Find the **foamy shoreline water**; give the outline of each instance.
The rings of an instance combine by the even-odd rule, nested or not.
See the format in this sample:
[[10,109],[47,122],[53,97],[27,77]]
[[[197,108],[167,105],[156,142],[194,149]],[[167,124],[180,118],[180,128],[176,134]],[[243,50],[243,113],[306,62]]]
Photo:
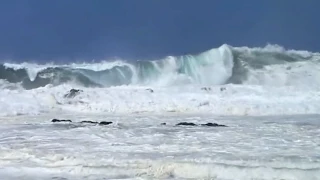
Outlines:
[[[306,179],[315,180],[320,178],[320,158],[318,154],[320,147],[319,115],[289,116],[242,117],[236,116],[223,117],[201,114],[195,115],[130,115],[126,116],[101,114],[99,115],[54,114],[38,116],[22,116],[11,119],[11,123],[6,123],[9,117],[2,119],[0,125],[1,132],[0,137],[0,175],[1,179],[51,179],[55,177],[70,179],[216,179],[220,180],[243,179],[259,179],[263,180],[276,179],[284,179],[289,180]],[[74,123],[66,123],[54,124],[49,121],[54,117],[65,117],[77,122],[84,120],[103,121],[114,121],[111,126],[78,125]],[[208,127],[175,127],[174,124],[183,121],[199,123],[208,122],[215,122],[228,125],[229,127],[214,128]],[[167,122],[166,127],[159,124],[163,122]]]

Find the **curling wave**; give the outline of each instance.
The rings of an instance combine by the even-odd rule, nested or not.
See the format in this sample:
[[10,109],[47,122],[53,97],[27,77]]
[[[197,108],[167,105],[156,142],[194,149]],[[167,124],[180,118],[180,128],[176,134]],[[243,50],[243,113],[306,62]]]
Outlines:
[[10,83],[19,83],[26,89],[32,89],[45,86],[49,84],[58,85],[68,83],[76,83],[85,87],[105,87],[125,85],[146,85],[165,86],[187,84],[212,85],[233,84],[283,85],[320,85],[319,73],[320,67],[320,57],[319,53],[312,53],[304,51],[288,51],[279,46],[269,45],[263,48],[233,47],[227,45],[223,45],[218,48],[209,50],[196,55],[170,56],[160,60],[146,61],[136,61],[132,62],[120,61],[85,64],[51,65],[41,65],[24,63],[20,64],[15,64],[5,63],[0,65],[0,78]]

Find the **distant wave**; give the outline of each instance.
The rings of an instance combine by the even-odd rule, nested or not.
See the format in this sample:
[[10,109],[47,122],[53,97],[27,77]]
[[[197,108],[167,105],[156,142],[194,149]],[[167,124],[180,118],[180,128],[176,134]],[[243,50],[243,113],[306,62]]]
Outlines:
[[236,84],[265,84],[284,85],[297,84],[309,78],[313,84],[320,84],[320,80],[318,80],[320,67],[320,54],[303,51],[286,50],[280,46],[274,45],[269,45],[263,48],[234,47],[227,45],[222,46],[195,55],[175,56],[171,56],[158,60],[128,62],[124,61],[116,61],[87,64],[49,65],[42,65],[25,63],[19,64],[6,63],[0,64],[0,78],[10,83],[19,83],[26,89],[31,89],[45,86],[49,84],[56,85],[67,83],[76,83],[85,87],[105,87],[125,85],[144,85],[167,86],[186,84],[213,85],[218,85],[231,83]]

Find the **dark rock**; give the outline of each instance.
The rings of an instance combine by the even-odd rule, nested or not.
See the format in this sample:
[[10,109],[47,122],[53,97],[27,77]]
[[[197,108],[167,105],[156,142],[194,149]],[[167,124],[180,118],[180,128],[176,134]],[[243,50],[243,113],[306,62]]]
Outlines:
[[166,123],[162,123],[159,125],[166,125]]
[[73,98],[82,92],[84,91],[77,89],[71,89],[68,93],[64,95],[64,98]]
[[56,119],[52,119],[51,122],[73,122],[70,120],[62,120]]
[[92,121],[82,121],[79,123],[83,123],[94,124],[98,124],[98,122]]
[[149,91],[151,93],[155,92],[153,91],[155,90],[149,88],[145,90]]
[[114,123],[112,122],[106,121],[102,121],[98,124],[101,125],[108,125]]
[[216,127],[228,127],[226,125],[222,125],[215,123],[207,123],[205,124],[201,124],[201,126],[205,126]]
[[196,124],[194,123],[185,122],[181,122],[175,125],[178,126],[196,126]]

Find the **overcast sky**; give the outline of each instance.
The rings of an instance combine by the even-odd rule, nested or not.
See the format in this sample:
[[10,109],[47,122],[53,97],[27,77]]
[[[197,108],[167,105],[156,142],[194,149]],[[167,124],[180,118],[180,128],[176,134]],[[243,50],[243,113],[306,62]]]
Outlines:
[[49,61],[62,59],[70,61],[76,59],[88,60],[115,57],[126,59],[153,59],[169,55],[179,55],[189,53],[196,53],[219,46],[225,43],[235,46],[263,46],[269,43],[279,44],[287,48],[301,49],[313,51],[320,51],[320,15],[319,10],[320,0],[309,0],[305,1],[297,0],[219,0],[54,0],[2,0],[0,7],[0,59],[10,59],[22,61],[30,60]]

